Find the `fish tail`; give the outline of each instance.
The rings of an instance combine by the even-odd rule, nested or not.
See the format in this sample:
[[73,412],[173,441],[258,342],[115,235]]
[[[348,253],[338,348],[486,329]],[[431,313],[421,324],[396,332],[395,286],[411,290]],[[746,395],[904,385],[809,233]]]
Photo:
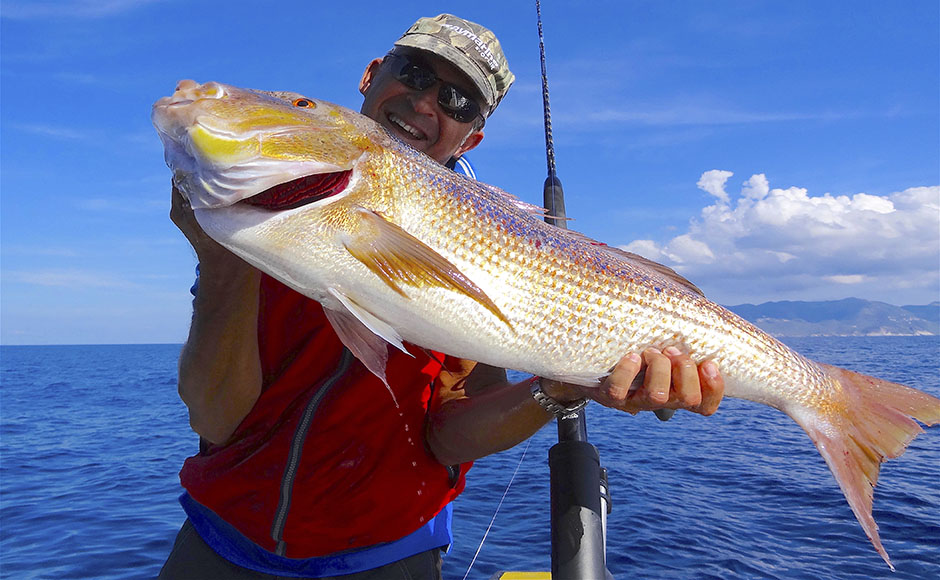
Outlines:
[[810,436],[830,468],[856,517],[875,548],[893,571],[894,567],[882,544],[872,514],[873,490],[878,478],[881,463],[887,459],[900,456],[910,442],[923,431],[917,421],[931,426],[940,422],[940,399],[911,388],[833,366],[817,363],[833,383],[833,400],[817,408],[803,408],[791,414]]

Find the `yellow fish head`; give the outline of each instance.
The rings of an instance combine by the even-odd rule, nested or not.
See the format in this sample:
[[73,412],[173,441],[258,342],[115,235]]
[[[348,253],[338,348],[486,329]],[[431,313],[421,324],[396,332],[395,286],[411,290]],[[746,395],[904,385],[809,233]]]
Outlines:
[[358,116],[330,103],[291,92],[270,92],[238,88],[214,82],[200,84],[190,80],[180,82],[172,95],[159,99],[153,106],[151,117],[165,148],[166,162],[173,171],[175,184],[189,200],[194,209],[228,206],[273,187],[302,177],[350,170],[365,153],[376,149],[373,139],[380,135]]

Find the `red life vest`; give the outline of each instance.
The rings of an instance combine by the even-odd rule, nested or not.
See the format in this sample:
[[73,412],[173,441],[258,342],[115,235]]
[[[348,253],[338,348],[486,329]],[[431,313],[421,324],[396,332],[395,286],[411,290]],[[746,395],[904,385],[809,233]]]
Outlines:
[[263,379],[261,396],[225,445],[213,445],[186,460],[179,476],[183,485],[194,499],[214,512],[262,548],[290,558],[310,558],[399,539],[422,526],[463,490],[468,463],[461,466],[456,478],[425,449],[425,423],[434,381],[442,369],[441,356],[407,345],[414,358],[390,347],[386,375],[400,407],[396,407],[384,384],[348,353],[327,321],[320,305],[268,277],[262,276],[258,333]]

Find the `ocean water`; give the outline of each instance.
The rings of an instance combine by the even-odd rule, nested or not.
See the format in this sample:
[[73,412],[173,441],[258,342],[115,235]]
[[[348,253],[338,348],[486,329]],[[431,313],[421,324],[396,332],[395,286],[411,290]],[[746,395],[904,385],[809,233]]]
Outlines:
[[[614,507],[608,522],[608,567],[616,578],[685,579],[775,578],[786,579],[940,579],[940,426],[915,440],[902,458],[885,463],[875,495],[874,514],[898,572],[892,574],[870,545],[809,438],[786,416],[767,407],[728,399],[713,418],[681,413],[665,424],[647,413],[633,418],[592,405],[588,417],[588,432],[609,472]],[[155,577],[184,518],[177,503],[179,466],[198,446],[174,387],[178,345],[126,345],[114,346],[0,347],[0,578],[105,579]],[[455,545],[444,561],[445,579],[463,578],[505,491],[505,499],[467,578],[486,579],[499,570],[550,569],[548,450],[557,438],[551,424],[524,445],[478,461],[469,474],[467,490],[455,503]],[[904,383],[940,396],[940,337],[796,338],[787,342],[810,357]],[[517,465],[519,470],[511,487],[506,487]]]

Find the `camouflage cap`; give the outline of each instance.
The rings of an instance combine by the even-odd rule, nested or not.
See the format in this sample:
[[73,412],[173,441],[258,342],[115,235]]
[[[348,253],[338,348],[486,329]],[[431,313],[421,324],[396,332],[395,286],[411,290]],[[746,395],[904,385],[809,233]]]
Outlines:
[[493,32],[477,24],[449,14],[442,14],[434,18],[421,18],[396,42],[394,46],[409,47],[430,52],[447,60],[470,78],[487,103],[484,109],[488,117],[508,91],[515,78],[508,65],[498,40]]

